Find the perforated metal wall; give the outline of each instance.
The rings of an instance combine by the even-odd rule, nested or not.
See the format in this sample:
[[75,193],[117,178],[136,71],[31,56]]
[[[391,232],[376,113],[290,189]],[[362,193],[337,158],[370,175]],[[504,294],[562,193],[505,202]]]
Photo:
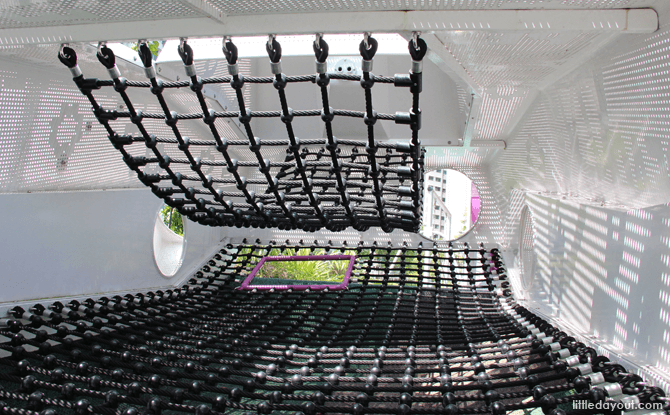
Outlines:
[[545,90],[534,101],[524,120],[514,132],[505,152],[500,153],[491,164],[499,173],[494,180],[533,190],[578,198],[605,206],[642,207],[668,202],[670,181],[668,160],[669,130],[667,126],[667,89],[670,85],[664,67],[670,59],[665,46],[670,39],[670,32],[663,30],[651,36],[636,36],[624,43],[616,42],[599,56]]
[[536,233],[533,218],[532,211],[527,206],[522,210],[521,217],[519,246],[520,264],[520,272],[522,279],[523,289],[527,290],[531,288],[534,279],[535,257],[534,249],[535,247],[535,237]]
[[[118,187],[137,187],[137,183],[128,173],[126,168],[108,145],[105,131],[98,125],[85,99],[66,76],[53,77],[53,72],[41,68],[36,65],[17,64],[13,58],[3,57],[2,62],[2,78],[0,85],[0,192],[84,189]],[[106,100],[111,106],[114,101],[111,95]]]
[[[21,192],[135,188],[143,186],[129,170],[107,138],[107,132],[97,121],[90,108],[90,104],[73,83],[67,71],[53,61],[53,56],[58,53],[58,45],[35,45],[0,49],[1,74],[0,89],[0,192]],[[76,48],[81,54],[80,66],[94,77],[105,78],[109,76],[94,58],[95,48],[89,45],[77,44]],[[197,98],[182,93],[168,91],[165,98],[175,110],[187,112],[197,110],[198,106]],[[123,112],[127,107],[113,90],[100,92],[100,104]],[[152,98],[137,94],[137,108],[147,112],[161,111],[160,106]],[[128,120],[119,119],[110,123],[122,134],[138,134],[137,127]],[[140,67],[120,60],[119,67],[125,76],[138,77],[144,75]],[[207,132],[199,125],[185,125],[185,135],[196,137]],[[214,77],[216,67],[206,61],[197,63],[204,73],[211,73]],[[235,131],[226,123],[220,121],[218,127],[231,137],[236,137]],[[170,128],[163,123],[156,123],[155,128],[159,134],[170,134]],[[135,149],[130,152],[140,157],[148,154],[146,149]],[[249,73],[249,62],[241,62],[242,73]],[[219,109],[218,101],[212,100],[211,105]],[[213,87],[213,93],[226,94]],[[195,154],[202,157],[207,154]]]
[[670,40],[665,19],[667,8],[658,7],[662,23],[661,31],[650,35],[637,35],[614,39],[598,52],[556,81],[530,97],[518,124],[505,139],[507,148],[492,155],[489,163],[491,187],[497,190],[499,204],[506,213],[506,228],[511,231],[496,237],[506,249],[510,265],[514,261],[520,272],[523,268],[523,245],[514,237],[522,231],[520,207],[528,204],[534,217],[536,264],[532,289],[524,291],[522,286],[514,287],[530,306],[588,338],[597,339],[604,349],[626,361],[645,362],[647,375],[667,384],[670,357],[664,345],[670,332],[667,305],[667,224],[669,189],[667,109],[669,84],[665,68],[670,57],[666,46]]
[[155,19],[195,17],[199,17],[207,15],[194,6],[190,5],[188,1],[172,0],[151,0],[138,2],[123,0],[104,2],[85,0],[71,0],[60,2],[44,2],[40,1],[30,2],[4,1],[0,3],[0,28],[14,28],[44,26],[54,26],[116,21],[136,21],[145,19],[149,16]]
[[670,352],[667,346],[670,333],[670,264],[667,253],[670,246],[670,205],[666,204],[646,209],[624,211],[578,204],[573,200],[558,200],[543,196],[532,195],[526,199],[534,217],[536,262],[532,285],[517,292],[529,307],[561,323],[566,329],[599,342],[603,350],[625,363],[636,362],[642,366],[642,373],[664,385],[669,385],[667,375],[670,370]]
[[636,7],[649,4],[649,1],[639,0],[549,0],[539,1],[511,0],[413,0],[393,0],[381,1],[359,0],[328,0],[324,1],[312,0],[275,1],[253,0],[208,0],[212,5],[230,15],[245,14],[310,12],[325,11],[356,11],[405,10],[442,10],[523,9],[539,7],[546,8],[609,8]]

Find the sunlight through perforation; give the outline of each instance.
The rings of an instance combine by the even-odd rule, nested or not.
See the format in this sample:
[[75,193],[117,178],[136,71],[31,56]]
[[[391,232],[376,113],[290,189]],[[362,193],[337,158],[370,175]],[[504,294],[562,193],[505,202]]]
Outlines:
[[[607,278],[607,269],[602,265],[605,261],[606,255],[598,251],[594,250],[587,244],[582,241],[581,245],[582,251],[578,251],[577,257],[599,275],[600,277]],[[594,260],[591,255],[595,257],[598,260]],[[586,251],[589,255],[583,252]]]
[[627,295],[630,294],[630,285],[619,278],[618,277],[614,279],[614,280],[616,287]]
[[627,236],[625,236],[624,239],[624,246],[625,246],[634,250],[638,252],[643,253],[644,251],[644,244],[634,239]]
[[607,250],[607,241],[585,230],[582,230],[582,236],[589,241],[598,247],[603,250]]

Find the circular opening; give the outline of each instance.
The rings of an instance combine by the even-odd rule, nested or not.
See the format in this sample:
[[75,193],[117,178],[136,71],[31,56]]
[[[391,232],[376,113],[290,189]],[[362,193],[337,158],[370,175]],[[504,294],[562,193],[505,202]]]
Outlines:
[[173,277],[177,272],[182,264],[185,251],[184,222],[182,215],[175,209],[169,206],[164,205],[157,214],[154,227],[153,244],[154,259],[159,270],[165,277]]
[[534,253],[534,226],[532,213],[528,206],[524,206],[521,215],[520,224],[519,249],[521,282],[525,291],[531,288],[533,281],[535,260]]
[[479,193],[473,182],[461,172],[449,169],[444,169],[427,172],[424,178],[424,201],[421,234],[426,237],[433,240],[455,240],[469,232],[474,226],[479,216],[481,208],[481,201]]

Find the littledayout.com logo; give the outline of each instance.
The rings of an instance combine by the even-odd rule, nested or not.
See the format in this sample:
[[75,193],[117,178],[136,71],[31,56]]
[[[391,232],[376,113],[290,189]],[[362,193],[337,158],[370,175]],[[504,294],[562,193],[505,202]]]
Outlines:
[[573,402],[573,410],[596,410],[613,411],[620,410],[625,411],[648,410],[663,410],[663,404],[659,402],[653,403],[622,402],[606,401],[602,401],[594,403],[587,400],[577,400]]

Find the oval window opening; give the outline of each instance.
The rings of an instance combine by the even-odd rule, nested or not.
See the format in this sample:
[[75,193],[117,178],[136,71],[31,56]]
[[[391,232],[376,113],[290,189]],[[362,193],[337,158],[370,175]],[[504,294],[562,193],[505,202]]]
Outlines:
[[432,240],[438,241],[442,240],[447,241],[458,239],[470,231],[474,226],[479,216],[481,208],[481,200],[478,190],[472,181],[462,173],[452,169],[442,169],[426,172],[424,179],[424,204],[421,231],[422,235]]
[[185,250],[184,227],[184,221],[182,215],[175,209],[165,204],[158,212],[155,222],[153,240],[153,248],[155,261],[159,270],[164,276],[169,277],[174,276],[182,265]]

